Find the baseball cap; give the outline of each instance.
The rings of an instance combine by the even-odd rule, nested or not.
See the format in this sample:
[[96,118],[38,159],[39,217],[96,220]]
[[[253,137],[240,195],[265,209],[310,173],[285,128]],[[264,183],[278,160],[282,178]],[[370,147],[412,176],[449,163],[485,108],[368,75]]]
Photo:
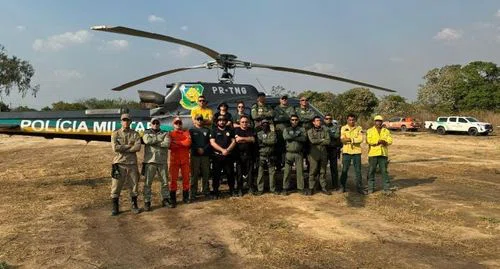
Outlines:
[[122,120],[130,120],[131,118],[129,114],[127,113],[123,114],[122,114],[120,118]]
[[264,97],[267,95],[263,92],[260,92],[257,94],[257,97],[265,96]]
[[270,123],[268,119],[263,119],[261,122],[261,124],[266,124],[264,123],[269,124]]
[[285,95],[281,96],[281,99],[286,100],[288,99],[288,95]]
[[383,121],[383,117],[381,115],[377,115],[374,117],[374,121]]

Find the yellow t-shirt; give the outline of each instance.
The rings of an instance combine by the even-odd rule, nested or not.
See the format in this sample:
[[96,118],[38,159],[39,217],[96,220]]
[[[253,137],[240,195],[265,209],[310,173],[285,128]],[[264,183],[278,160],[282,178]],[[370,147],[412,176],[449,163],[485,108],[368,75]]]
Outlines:
[[378,131],[375,127],[373,127],[367,130],[367,143],[369,146],[368,156],[370,157],[379,156],[388,156],[388,150],[387,146],[379,145],[377,145],[380,140],[382,140],[386,141],[388,145],[391,145],[393,141],[390,131],[388,129],[384,128],[381,129],[380,134]]
[[208,120],[211,121],[212,121],[213,117],[213,112],[211,108],[202,108],[198,106],[198,107],[195,108],[191,110],[191,116],[193,120],[194,121],[196,117],[200,115],[203,116],[204,121]]

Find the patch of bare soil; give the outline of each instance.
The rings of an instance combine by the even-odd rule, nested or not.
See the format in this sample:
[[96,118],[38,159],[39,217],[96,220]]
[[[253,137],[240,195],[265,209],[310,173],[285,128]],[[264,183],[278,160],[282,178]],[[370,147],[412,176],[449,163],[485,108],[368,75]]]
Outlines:
[[[109,143],[62,140],[0,136],[0,179],[2,186],[0,193],[0,260],[12,266],[25,268],[288,268],[500,268],[500,206],[498,195],[500,188],[500,137],[441,136],[425,133],[405,134],[395,133],[395,144],[391,146],[389,169],[392,181],[397,189],[390,197],[377,192],[369,196],[361,196],[353,192],[328,196],[317,194],[309,198],[296,193],[285,197],[268,194],[258,197],[227,198],[215,201],[203,200],[187,205],[180,203],[176,209],[159,208],[158,184],[154,185],[154,211],[134,215],[129,211],[130,203],[126,190],[121,197],[121,216],[110,217],[110,193],[109,168],[112,155]],[[366,156],[363,160],[363,175],[366,175]]]

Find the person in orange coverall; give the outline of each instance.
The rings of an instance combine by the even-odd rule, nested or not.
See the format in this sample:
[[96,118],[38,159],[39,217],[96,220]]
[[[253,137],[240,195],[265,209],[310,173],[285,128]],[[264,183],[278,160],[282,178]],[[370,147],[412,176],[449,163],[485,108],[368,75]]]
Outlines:
[[179,175],[179,169],[181,172],[183,183],[183,203],[189,203],[190,177],[190,153],[191,139],[189,131],[182,128],[182,120],[178,117],[176,117],[173,122],[174,126],[174,130],[170,134],[170,162],[169,166],[170,182],[169,188],[170,190],[171,207],[176,207],[176,199],[177,183]]

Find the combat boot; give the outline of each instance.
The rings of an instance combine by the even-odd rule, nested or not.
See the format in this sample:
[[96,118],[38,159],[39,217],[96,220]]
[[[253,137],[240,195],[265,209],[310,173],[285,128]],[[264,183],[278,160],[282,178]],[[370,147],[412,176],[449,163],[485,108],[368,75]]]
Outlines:
[[147,201],[149,202],[145,202],[144,205],[144,210],[147,211],[151,211],[151,202]]
[[183,203],[190,203],[189,195],[189,191],[183,191]]
[[112,198],[112,211],[111,215],[114,216],[115,216],[119,214],[119,198]]
[[140,213],[140,209],[138,208],[137,201],[137,196],[131,198],[131,210],[134,214],[138,214]]
[[169,207],[172,208],[176,208],[177,201],[176,200],[176,191],[170,191],[170,202]]

